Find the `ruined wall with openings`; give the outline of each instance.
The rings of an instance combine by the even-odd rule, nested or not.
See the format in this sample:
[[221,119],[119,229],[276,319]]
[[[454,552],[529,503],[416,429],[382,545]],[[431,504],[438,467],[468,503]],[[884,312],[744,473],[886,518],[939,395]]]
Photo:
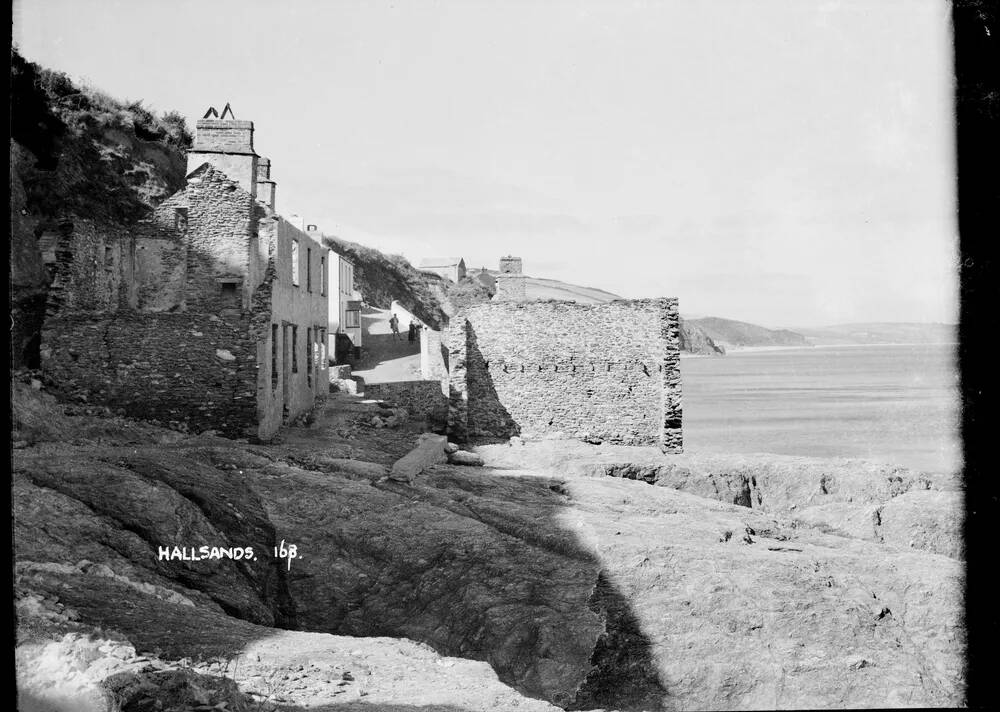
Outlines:
[[187,248],[182,231],[150,221],[136,226],[132,248],[132,277],[129,281],[129,306],[134,310],[146,312],[165,312],[180,311],[185,308],[185,291],[187,279]]
[[125,229],[110,229],[84,220],[43,235],[51,246],[53,283],[48,295],[40,348],[42,373],[52,389],[69,398],[121,408],[130,414],[194,430],[215,429],[232,436],[271,437],[279,427],[311,409],[317,396],[328,391],[326,330],[328,317],[327,280],[323,273],[328,250],[273,212],[273,191],[267,204],[254,200],[258,183],[271,186],[269,160],[258,161],[252,146],[253,123],[207,119],[198,122],[198,139],[189,156],[188,185],[158,205],[151,218]]
[[185,297],[187,309],[216,312],[224,308],[238,309],[248,308],[253,285],[247,284],[250,271],[250,243],[256,244],[257,213],[253,196],[224,174],[210,165],[203,165],[190,175],[186,188],[160,205],[154,215],[156,222],[166,228],[173,226],[187,233],[187,255]]
[[130,283],[132,243],[128,232],[119,227],[105,225],[89,220],[78,219],[65,222],[53,240],[54,261],[50,265],[52,279],[47,297],[48,303],[47,311],[58,309],[103,312],[114,312],[129,301],[128,287]]
[[453,318],[449,332],[449,432],[457,439],[560,436],[629,445],[657,445],[667,452],[680,452],[682,444],[677,300],[665,298],[582,305],[571,302],[496,302],[473,305]]

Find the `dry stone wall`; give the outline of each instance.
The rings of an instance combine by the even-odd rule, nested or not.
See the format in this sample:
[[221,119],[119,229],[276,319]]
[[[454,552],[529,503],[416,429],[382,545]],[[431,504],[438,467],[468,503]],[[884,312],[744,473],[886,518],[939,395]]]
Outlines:
[[374,384],[365,384],[364,391],[365,398],[385,401],[406,409],[411,415],[422,416],[436,423],[444,423],[447,417],[448,407],[448,399],[441,381],[420,380],[416,381],[390,382]]
[[526,279],[524,275],[517,273],[500,273],[496,279],[496,294],[494,298],[495,301],[526,301]]
[[573,302],[496,302],[471,306],[453,319],[449,337],[450,386],[449,391],[449,432],[457,439],[558,436],[631,445],[657,445],[667,452],[681,452],[681,385],[680,380],[677,300],[665,298],[580,305]]
[[120,408],[128,415],[196,431],[213,429],[233,438],[256,435],[257,346],[244,319],[228,321],[213,315],[132,313],[124,311],[116,314],[94,314],[88,318],[73,312],[46,320],[41,355],[48,386],[68,399]]

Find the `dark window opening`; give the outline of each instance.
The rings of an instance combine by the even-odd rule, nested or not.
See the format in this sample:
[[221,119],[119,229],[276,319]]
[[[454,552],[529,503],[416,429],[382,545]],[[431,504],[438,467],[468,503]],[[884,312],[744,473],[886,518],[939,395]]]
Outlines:
[[276,390],[278,382],[278,325],[272,323],[271,330],[271,373],[272,391]]
[[312,352],[314,348],[313,339],[313,328],[307,328],[306,337],[306,346],[307,352],[306,356],[307,374],[307,385],[312,388],[312,372],[313,356]]
[[112,268],[114,265],[114,257],[113,248],[110,246],[105,246],[104,251],[105,268]]
[[360,327],[360,311],[356,310],[349,310],[345,312],[345,328],[355,328]]
[[307,292],[312,292],[311,271],[311,248],[307,248],[306,272],[307,282]]
[[298,373],[297,344],[297,331],[298,327],[295,325],[291,325],[291,347],[292,373]]
[[326,258],[323,256],[321,256],[321,260],[320,279],[321,280],[320,291],[321,296],[325,296],[326,294],[327,275],[326,268]]
[[221,284],[221,300],[224,308],[235,307],[240,307],[240,301],[236,282],[225,282]]

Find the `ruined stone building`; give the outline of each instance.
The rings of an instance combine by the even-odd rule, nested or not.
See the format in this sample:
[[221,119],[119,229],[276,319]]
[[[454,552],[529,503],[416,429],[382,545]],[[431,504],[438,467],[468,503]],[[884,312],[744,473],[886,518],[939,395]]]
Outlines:
[[502,257],[494,301],[471,305],[451,318],[448,335],[448,432],[457,440],[552,436],[628,445],[656,446],[665,452],[682,451],[679,321],[676,299],[615,300],[607,303],[582,305],[571,301],[527,301],[521,258]]
[[196,430],[214,429],[233,437],[270,438],[282,424],[311,409],[317,395],[328,392],[326,345],[330,251],[275,212],[275,187],[269,162],[254,151],[252,122],[227,117],[198,120],[196,140],[188,155],[187,186],[164,201],[148,220],[127,231],[109,233],[81,220],[56,240],[54,274],[42,337],[42,370],[51,387],[69,397],[119,408],[130,414]]
[[567,301],[500,301],[472,305],[452,319],[448,333],[449,365],[449,435],[457,440],[519,436],[542,437],[551,436],[627,445],[657,446],[664,452],[681,452],[682,442],[677,299],[620,300],[587,306]]
[[456,283],[466,276],[466,266],[463,258],[457,257],[431,257],[422,259],[418,267],[418,270],[437,274],[444,278]]
[[496,278],[495,289],[493,297],[495,301],[526,301],[526,277],[522,272],[522,261],[520,257],[507,256],[500,259],[499,264],[499,273]]

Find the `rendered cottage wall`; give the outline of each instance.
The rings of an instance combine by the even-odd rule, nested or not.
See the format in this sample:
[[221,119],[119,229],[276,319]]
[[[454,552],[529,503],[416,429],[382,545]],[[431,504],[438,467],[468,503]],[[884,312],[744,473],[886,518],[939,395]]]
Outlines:
[[580,305],[570,302],[497,302],[472,306],[453,320],[449,338],[450,383],[449,430],[457,439],[555,435],[630,445],[656,445],[668,452],[679,452],[682,446],[677,300],[655,299]]

